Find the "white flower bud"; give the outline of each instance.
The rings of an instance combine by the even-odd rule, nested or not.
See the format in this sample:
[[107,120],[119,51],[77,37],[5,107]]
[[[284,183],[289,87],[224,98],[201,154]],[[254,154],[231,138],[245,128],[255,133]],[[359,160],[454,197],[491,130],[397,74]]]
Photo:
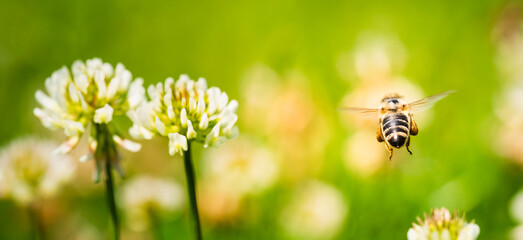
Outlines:
[[118,136],[119,135],[114,135],[113,138],[113,140],[123,148],[127,150],[132,152],[136,152],[140,151],[141,147],[141,144],[131,141],[127,139],[124,139]]
[[183,151],[186,151],[188,148],[188,146],[186,137],[177,133],[169,133],[168,138],[169,136],[169,153],[172,157],[173,156],[177,153],[179,153],[182,155],[183,155]]
[[158,116],[156,116],[155,121],[156,127],[157,129],[160,134],[165,136],[166,134],[167,136],[166,131],[165,125],[161,122],[161,121]]
[[104,107],[100,108],[95,111],[94,120],[94,122],[100,124],[104,123],[108,123],[112,121],[113,112],[113,108],[109,105],[107,103]]
[[204,113],[205,109],[205,102],[203,96],[200,96],[198,102],[196,111],[199,116],[200,116]]
[[187,122],[188,127],[187,130],[187,137],[189,140],[195,138],[196,138],[197,134],[193,127],[192,123],[189,119]]
[[185,109],[186,108],[182,108],[180,114],[180,116],[181,126],[184,128],[188,127],[187,126],[188,117],[187,119],[187,113]]
[[172,105],[169,105],[167,109],[167,113],[168,117],[170,120],[174,120],[175,119],[175,115]]
[[104,73],[100,70],[101,71],[96,71],[95,74],[94,78],[98,89],[97,95],[99,99],[106,99],[107,93],[107,87],[105,81],[105,77]]
[[70,83],[68,89],[69,95],[72,102],[77,103],[79,102],[79,97],[77,93],[77,91],[73,83]]
[[204,113],[201,118],[199,125],[199,127],[201,130],[205,130],[208,126],[209,122],[208,120],[207,113]]
[[115,96],[119,89],[118,90],[120,83],[121,79],[118,77],[114,77],[110,82],[107,91],[107,99],[111,99]]
[[75,76],[75,84],[78,89],[83,93],[87,93],[88,88],[89,84],[89,82],[88,78],[85,74],[81,73],[81,74]]

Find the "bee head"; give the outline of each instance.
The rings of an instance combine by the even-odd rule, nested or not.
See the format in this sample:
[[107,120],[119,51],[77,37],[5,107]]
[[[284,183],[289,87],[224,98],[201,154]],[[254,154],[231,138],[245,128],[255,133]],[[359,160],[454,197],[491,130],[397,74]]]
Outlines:
[[407,106],[405,101],[402,98],[402,96],[396,93],[392,93],[385,96],[382,100],[380,109],[382,112],[389,111],[397,112],[399,110],[405,110]]

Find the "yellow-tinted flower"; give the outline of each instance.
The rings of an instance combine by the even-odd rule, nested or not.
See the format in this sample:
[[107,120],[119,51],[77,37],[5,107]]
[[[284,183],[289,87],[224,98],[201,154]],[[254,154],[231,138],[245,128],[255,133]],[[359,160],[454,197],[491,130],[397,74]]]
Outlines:
[[57,155],[52,155],[53,150],[57,145],[53,142],[29,138],[25,138],[14,141],[0,151],[0,175],[1,177],[0,194],[10,196],[19,203],[23,204],[27,204],[40,197],[49,197],[55,194],[59,188],[73,176],[76,165],[69,156]]
[[408,240],[476,240],[480,231],[479,226],[472,222],[467,222],[463,216],[458,215],[458,213],[451,214],[446,208],[441,208],[439,209],[433,209],[430,215],[425,215],[423,220],[419,218],[417,223],[413,223],[413,227],[409,229],[407,234]]
[[235,125],[238,118],[236,114],[238,103],[235,99],[230,101],[228,95],[216,87],[207,88],[206,80],[202,78],[195,82],[186,75],[181,75],[177,81],[171,78],[166,79],[165,83],[160,83],[149,86],[147,91],[151,101],[143,101],[137,109],[128,113],[133,122],[133,126],[129,131],[131,135],[137,138],[151,139],[154,135],[169,136],[170,155],[178,153],[182,154],[187,141],[196,141],[204,143],[204,147],[219,145],[227,139],[234,138],[238,133],[238,129]]

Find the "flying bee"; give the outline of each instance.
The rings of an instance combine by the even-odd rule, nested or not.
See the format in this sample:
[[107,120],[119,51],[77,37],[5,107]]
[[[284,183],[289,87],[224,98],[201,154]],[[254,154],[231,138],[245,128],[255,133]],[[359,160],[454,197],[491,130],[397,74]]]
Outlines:
[[393,147],[398,149],[404,146],[406,146],[407,151],[412,155],[412,153],[409,148],[410,144],[410,137],[418,134],[418,128],[416,123],[413,119],[413,113],[421,111],[430,108],[438,101],[444,98],[454,91],[447,91],[442,93],[424,98],[408,103],[397,93],[388,94],[382,99],[379,109],[363,108],[354,108],[350,107],[341,109],[344,111],[367,116],[379,117],[379,124],[376,137],[378,142],[385,142],[387,148],[389,152],[389,160],[391,160],[393,155]]

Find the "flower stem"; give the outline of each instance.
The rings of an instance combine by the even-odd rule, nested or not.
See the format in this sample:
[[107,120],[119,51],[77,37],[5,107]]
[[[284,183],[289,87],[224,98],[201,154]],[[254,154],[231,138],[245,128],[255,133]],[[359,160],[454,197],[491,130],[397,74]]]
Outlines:
[[148,208],[147,210],[150,220],[151,229],[155,240],[161,240],[163,239],[162,235],[162,229],[161,222],[158,216],[152,208]]
[[33,203],[28,206],[28,209],[29,215],[31,219],[34,237],[34,239],[41,240],[45,240],[46,238],[45,229],[40,210],[36,203]]
[[191,155],[191,141],[188,142],[188,147],[187,151],[184,151],[184,160],[185,170],[187,182],[187,187],[190,203],[191,211],[194,223],[195,239],[200,240],[202,239],[198,210],[196,194],[196,180],[194,168]]
[[[114,240],[120,240],[120,230],[115,199],[114,188],[114,181],[112,172],[113,166],[113,161],[115,161],[118,156],[115,144],[110,131],[109,127],[105,124],[95,124],[96,131],[96,135],[98,144],[95,155],[96,160],[98,165],[103,166],[105,174],[105,178],[107,201],[112,222],[114,234]],[[100,169],[97,170],[99,173]]]
[[112,171],[111,161],[106,161],[106,167],[105,171],[106,175],[106,182],[105,180],[106,185],[107,199],[111,217],[113,225],[114,234],[114,238],[115,240],[119,240],[120,231],[118,218],[116,204],[114,194],[114,187]]

